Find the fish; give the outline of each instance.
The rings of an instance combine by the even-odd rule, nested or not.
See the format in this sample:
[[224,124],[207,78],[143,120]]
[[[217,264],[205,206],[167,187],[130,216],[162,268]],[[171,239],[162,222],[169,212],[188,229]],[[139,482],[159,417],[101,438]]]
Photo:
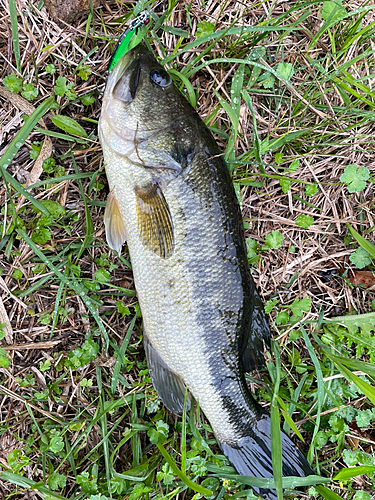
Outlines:
[[[110,248],[118,252],[126,240],[129,252],[138,299],[142,314],[144,347],[151,380],[163,404],[172,412],[182,413],[186,389],[199,404],[211,426],[219,447],[239,474],[264,478],[272,478],[270,414],[253,399],[243,373],[265,365],[264,350],[270,347],[271,333],[261,299],[249,270],[241,212],[228,169],[216,141],[197,113],[175,86],[169,73],[143,45],[139,45],[122,57],[107,78],[99,124],[99,134],[110,191],[105,209],[104,220],[107,241]],[[283,476],[305,476],[314,473],[302,453],[285,433],[281,431]],[[276,490],[253,488],[267,500],[277,499]]]

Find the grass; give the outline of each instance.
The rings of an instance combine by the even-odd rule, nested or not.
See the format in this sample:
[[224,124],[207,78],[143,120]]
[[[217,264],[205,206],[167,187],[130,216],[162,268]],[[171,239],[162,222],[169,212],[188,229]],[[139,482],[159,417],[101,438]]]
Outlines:
[[[149,379],[142,344],[142,322],[126,248],[122,256],[111,255],[105,242],[103,216],[107,189],[97,131],[106,67],[117,38],[132,15],[132,5],[108,1],[108,8],[94,9],[73,21],[74,28],[58,25],[37,0],[23,4],[1,1],[0,33],[11,32],[13,53],[8,52],[8,40],[0,39],[1,152],[0,319],[3,340],[0,352],[0,391],[2,395],[0,431],[0,487],[2,496],[21,498],[36,491],[46,499],[145,499],[252,498],[251,485],[277,487],[279,497],[328,499],[371,500],[374,487],[375,368],[374,225],[375,10],[371,2],[211,2],[169,3],[168,9],[152,1],[149,6],[155,9],[147,42],[169,69],[176,83],[213,132],[226,158],[242,208],[251,268],[269,315],[275,342],[266,370],[246,376],[258,401],[271,411],[275,480],[252,479],[237,475],[219,452],[210,427],[196,405],[179,417],[165,411]],[[279,424],[292,435],[312,463],[316,477],[280,479]],[[135,14],[145,8],[137,4]]]

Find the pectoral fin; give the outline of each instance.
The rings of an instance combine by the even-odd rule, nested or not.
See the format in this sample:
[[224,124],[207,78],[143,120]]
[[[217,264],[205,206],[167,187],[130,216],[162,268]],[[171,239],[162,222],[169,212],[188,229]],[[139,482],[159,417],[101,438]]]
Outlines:
[[169,208],[162,191],[157,183],[150,183],[150,185],[144,188],[135,188],[135,192],[137,199],[137,210],[138,224],[142,241],[149,249],[162,258],[166,259],[172,254],[174,245],[174,236],[172,219]]
[[107,242],[110,248],[118,252],[120,252],[123,244],[126,240],[126,234],[124,222],[115,196],[112,189],[108,197],[104,215],[104,220],[106,235]]
[[[185,384],[179,376],[170,369],[150,343],[146,335],[144,335],[144,345],[147,361],[149,371],[153,385],[164,405],[171,411],[177,413],[182,413],[184,404],[185,390]],[[190,399],[188,396],[187,400],[186,409],[190,410]]]

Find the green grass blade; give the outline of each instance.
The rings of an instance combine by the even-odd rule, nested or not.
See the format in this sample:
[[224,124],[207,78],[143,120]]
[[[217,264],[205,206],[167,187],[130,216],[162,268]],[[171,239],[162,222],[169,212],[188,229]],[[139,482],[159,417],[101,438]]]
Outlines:
[[15,0],[9,0],[9,8],[11,24],[13,50],[15,58],[17,70],[21,76],[22,67],[21,69],[20,53],[19,36],[18,31],[17,8]]
[[[339,1],[335,4],[338,8],[335,13],[334,10],[329,17],[323,24],[311,43],[315,43],[324,32],[327,30],[331,40],[334,40],[329,30],[331,28],[332,28],[340,22],[355,16],[358,14],[365,13],[372,9],[370,7],[366,7],[351,11],[351,12],[346,11],[346,9],[340,9]],[[342,13],[337,15],[337,10],[341,10]],[[333,51],[335,54],[336,50]],[[369,3],[368,1],[364,3]]]
[[1,174],[5,182],[9,183],[16,192],[22,195],[37,209],[46,215],[50,215],[49,211],[37,200],[13,177],[4,168],[0,163],[0,168]]
[[[42,278],[36,283],[31,287],[25,290],[17,296],[20,298],[22,298],[28,295],[30,295],[37,290],[43,286],[43,284],[50,280],[53,273],[50,273]],[[55,267],[57,268],[55,269],[59,270],[65,266],[69,259],[65,259]]]
[[315,427],[308,454],[308,460],[311,464],[313,458],[314,452],[314,441],[315,437],[319,430],[320,423],[321,411],[323,405],[325,394],[323,376],[320,364],[318,359],[316,355],[310,340],[306,332],[301,323],[300,324],[301,330],[304,338],[307,349],[314,365],[317,381],[317,410]]
[[75,477],[77,476],[77,472],[76,470],[75,463],[72,452],[73,452],[72,448],[68,439],[68,437],[65,433],[64,439],[67,453],[68,453],[68,457],[69,463],[71,467],[73,473]]
[[[235,469],[227,467],[219,466],[209,463],[207,463],[207,469],[214,474],[212,476],[238,482],[245,485],[258,488],[271,489],[276,489],[274,478],[264,478],[245,476],[233,473],[228,473],[226,469]],[[291,489],[308,486],[330,483],[332,479],[314,475],[304,477],[294,476],[282,477],[282,487],[285,489]]]
[[[111,284],[113,283],[108,283],[108,287],[111,289],[120,291],[123,295],[131,297],[131,296],[135,297],[136,295],[136,291],[132,290],[126,289],[122,287]],[[125,263],[129,269],[131,269],[127,264],[126,260]],[[94,281],[93,279],[92,281]]]
[[[292,182],[294,182],[302,184],[309,185],[314,184],[311,182],[305,181],[301,179],[289,177],[290,176],[282,175],[267,174],[259,173],[255,173],[253,174],[249,174],[247,175],[254,176],[259,176],[272,179],[284,179],[289,180]],[[250,179],[244,178],[238,182],[242,185],[252,185],[253,181],[250,180]],[[241,161],[235,161],[234,164],[253,164],[253,162]]]
[[[88,52],[86,56],[85,55],[76,68],[72,73],[72,75],[75,75],[76,73],[85,62],[88,59],[98,50],[99,50],[99,47],[97,46],[96,45],[93,49]],[[91,5],[91,2],[90,3]]]
[[[363,52],[359,55],[339,65],[335,71],[336,75],[340,74],[356,64],[356,63],[360,61],[368,58],[372,56],[375,52],[375,50],[370,49],[368,50]],[[329,73],[325,73],[329,78],[330,74]],[[374,27],[375,25],[375,20],[372,24]],[[323,69],[322,67],[323,71],[324,73],[324,67]],[[312,59],[311,57],[312,61],[315,61]]]
[[184,402],[182,418],[181,444],[181,468],[182,472],[186,473],[186,454],[187,450],[186,443],[186,420],[187,416],[186,407],[188,399],[188,391],[186,387],[185,389]]
[[[125,411],[120,418],[118,420],[107,433],[106,439],[109,440],[109,438],[114,432],[118,426],[127,415]],[[103,443],[103,439],[97,443],[94,447],[90,449],[89,453],[84,457],[82,459],[78,465],[79,466],[91,455],[100,447],[101,447]],[[118,450],[121,446],[118,446],[115,451],[110,457],[110,463],[111,471],[112,475],[116,475],[113,467],[113,459],[114,455]],[[134,431],[137,432],[139,431]]]
[[[330,324],[341,324],[347,328],[350,339],[355,342],[356,345],[365,347],[371,351],[374,347],[373,339],[369,333],[375,329],[375,312],[357,315],[342,316],[331,318],[332,319],[323,320],[323,323]],[[359,327],[363,332],[357,332]]]
[[197,105],[197,97],[190,81],[184,74],[173,69],[169,69],[169,73],[173,75],[181,81],[185,87],[188,93],[190,105],[191,104],[195,109]]
[[[177,54],[173,54],[163,59],[162,62],[163,65],[171,63],[176,57],[197,47],[211,41],[215,41],[215,43],[225,36],[242,35],[252,33],[277,32],[278,31],[290,31],[294,29],[292,26],[247,26],[245,27],[233,27],[228,29],[215,31],[214,33],[205,36],[197,39],[184,46]],[[155,28],[156,31],[156,25]]]
[[111,476],[110,458],[108,438],[107,413],[104,409],[104,396],[101,392],[100,399],[100,410],[101,408],[100,424],[101,432],[103,440],[103,452],[105,465],[107,485],[108,487],[108,491],[111,491],[110,484]]
[[299,438],[304,442],[304,440],[302,436],[296,426],[293,420],[289,414],[287,408],[284,403],[280,396],[277,396],[277,399],[278,403],[282,410],[282,414],[284,418],[288,425]]
[[364,238],[348,223],[347,222],[347,227],[349,231],[353,237],[358,243],[361,247],[365,249],[371,256],[373,258],[375,258],[375,245],[368,241]]
[[329,490],[323,486],[319,485],[315,486],[316,489],[325,500],[344,500],[343,497],[340,496],[334,492],[330,490]]
[[38,491],[43,494],[58,500],[68,500],[67,498],[52,491],[47,487],[40,484],[32,480],[20,475],[7,472],[0,472],[0,480],[7,481],[20,487],[26,489],[32,489]]
[[[261,141],[260,141],[257,129],[257,123],[250,95],[245,90],[242,92],[242,96],[249,109],[252,116],[253,122],[253,150],[255,159],[259,167],[260,171],[264,174],[266,173],[261,155]],[[264,180],[263,183],[264,185]]]
[[54,101],[54,97],[49,97],[38,106],[35,110],[26,120],[24,124],[16,135],[9,146],[0,159],[0,171],[4,181],[9,183],[15,191],[22,195],[32,203],[32,205],[46,215],[50,215],[47,209],[28,192],[25,189],[22,185],[7,172],[7,168],[17,153],[24,143],[36,124],[48,110]]
[[269,141],[262,141],[261,154],[263,154],[267,152],[271,152],[282,147],[283,146],[300,137],[308,132],[308,129],[303,129],[298,131],[285,134],[275,139]]
[[[204,449],[208,457],[213,455],[212,451],[206,442],[201,435],[196,426],[195,421],[195,402],[193,398],[191,398],[191,405],[189,415],[188,424],[190,432],[192,433],[194,437]],[[198,414],[198,409],[197,412]]]
[[[81,447],[85,445],[86,438],[94,427],[100,422],[103,415],[112,411],[117,408],[121,408],[121,407],[131,403],[133,395],[128,395],[123,398],[118,400],[106,402],[102,405],[98,406],[94,415],[95,416],[90,417],[89,424],[80,434],[76,440],[74,444],[74,448],[68,449],[66,454],[62,458],[59,466],[56,471],[64,464],[65,460],[69,459],[75,448],[78,452],[77,447],[78,443],[82,443]],[[101,389],[101,367],[96,367],[96,370],[98,385]],[[96,447],[100,445],[106,439],[108,440],[110,433],[117,427],[113,426],[113,427]],[[136,399],[144,399],[144,394],[136,394]]]
[[[131,438],[132,462],[133,468],[137,468],[140,464],[140,460],[142,455],[140,437],[139,432],[136,432]],[[132,407],[131,418],[131,422],[134,427],[138,425],[138,412],[136,402],[136,395],[134,392],[133,396]]]
[[[125,436],[121,439],[112,453],[110,457],[110,460],[111,468],[114,472],[114,476],[117,476],[117,474],[114,470],[113,462],[116,454],[120,449],[134,434],[138,432],[138,430],[134,429],[132,430],[127,432]],[[122,418],[123,418],[127,415],[125,414],[124,414]],[[113,430],[111,429],[110,433]]]
[[[123,473],[114,472],[113,476],[123,479],[138,482],[142,482],[146,480],[153,472],[156,467],[158,462],[160,461],[160,457],[152,458],[146,462]],[[135,434],[139,434],[139,430],[135,430],[134,433],[132,430],[129,434],[132,438]]]
[[163,457],[169,465],[173,471],[175,475],[177,475],[184,484],[194,491],[203,495],[212,495],[212,491],[197,484],[192,481],[179,469],[162,444],[156,444]]
[[118,377],[120,372],[123,361],[124,356],[134,327],[137,316],[137,314],[135,314],[129,326],[124,339],[122,343],[117,357],[115,366],[114,367],[112,376],[111,381],[111,391],[113,395],[115,392],[118,381]]
[[[84,191],[81,180],[78,178],[77,180],[81,195],[84,202],[85,212],[85,228],[86,232],[84,240],[76,258],[76,262],[77,262],[85,250],[90,247],[93,239],[94,229],[89,208],[88,210],[87,198]],[[72,162],[77,176],[79,174],[77,166],[73,154],[71,155]]]
[[103,335],[106,344],[106,348],[108,349],[109,343],[109,338],[107,333],[104,327],[104,325],[98,313],[96,308],[94,306],[94,301],[92,300],[86,295],[85,290],[78,282],[73,273],[71,273],[71,282],[74,287],[73,289],[78,292],[81,298],[86,305],[93,316]]
[[215,89],[214,92],[221,105],[225,111],[228,115],[233,125],[234,124],[239,121],[238,120],[237,116],[236,111],[232,109],[231,105],[224,99],[219,94]]
[[55,304],[53,313],[52,324],[51,328],[50,339],[52,338],[54,330],[56,326],[58,318],[58,311],[65,284],[61,281],[56,295]]
[[235,160],[235,145],[238,133],[241,101],[241,92],[243,84],[244,76],[244,71],[245,65],[241,63],[238,68],[233,75],[230,94],[231,94],[231,98],[230,107],[233,112],[233,118],[231,118],[231,122],[232,128],[230,137],[225,152],[224,159],[226,162]]
[[323,209],[320,208],[307,201],[300,197],[294,194],[292,194],[292,198],[293,198],[308,206],[309,206],[323,213],[324,212]]
[[38,424],[37,420],[36,420],[34,415],[30,407],[25,400],[25,405],[26,409],[30,416],[39,433],[40,437],[44,436],[43,435],[43,433]]
[[[305,373],[301,379],[297,387],[294,391],[293,397],[293,401],[295,401],[289,404],[289,413],[290,419],[296,407],[296,405],[294,402],[297,402],[299,398],[300,394],[308,376],[308,373]],[[287,421],[286,421],[283,428],[284,432],[288,433],[290,427]],[[301,437],[302,441],[303,441],[302,435]]]
[[87,178],[91,177],[92,178],[97,175],[97,172],[85,172],[87,173],[70,174],[62,176],[56,177],[51,178],[40,181],[31,185],[27,186],[26,190],[31,190],[39,187],[45,185],[49,185],[58,183],[69,180],[75,180],[80,179]]
[[[341,86],[341,88],[356,98],[360,101],[367,105],[371,108],[375,108],[375,103],[374,103],[368,99],[367,99],[362,95],[351,87],[351,86],[344,82],[343,82],[336,78],[332,78],[334,82]],[[352,80],[351,84],[353,84],[354,79],[350,79]],[[351,105],[351,101],[348,101],[350,104]]]
[[369,6],[357,9],[338,16],[331,15],[323,24],[319,30],[313,38],[310,44],[309,49],[314,46],[319,39],[323,34],[326,31],[340,22],[344,20],[355,16],[364,12],[367,12],[375,9],[375,6]]
[[7,149],[4,153],[0,159],[0,166],[5,169],[9,166],[10,162],[11,162],[18,151],[22,146],[33,129],[38,122],[49,109],[54,101],[54,98],[51,96],[43,101],[27,119],[26,119],[24,124],[14,138]]
[[342,364],[334,360],[333,361],[339,369],[340,371],[350,383],[353,382],[370,401],[375,405],[375,388],[366,382],[361,379],[353,373]]
[[282,451],[281,440],[280,421],[279,408],[277,405],[277,401],[280,384],[281,372],[280,350],[279,345],[275,342],[273,342],[273,350],[275,358],[275,374],[274,391],[271,406],[271,444],[272,466],[278,500],[283,500],[282,467]]
[[361,466],[345,468],[340,470],[333,478],[333,480],[338,481],[347,481],[352,478],[364,474],[373,474],[375,471],[375,466],[371,466],[365,465],[367,466]]
[[107,345],[109,345],[109,339],[106,331],[99,315],[97,311],[94,307],[89,297],[86,295],[85,290],[77,281],[73,275],[70,280],[63,274],[47,259],[43,253],[37,246],[28,236],[23,230],[17,229],[18,233],[21,237],[30,247],[34,252],[60,280],[64,282],[67,286],[73,290],[80,296],[87,307],[93,316],[106,341]]
[[[102,168],[99,169],[92,173],[92,175],[87,192],[88,196],[90,196],[95,184],[97,177],[100,177],[100,175],[103,175]],[[78,175],[80,175],[79,173]],[[105,204],[104,205],[105,207]]]
[[272,463],[273,473],[278,500],[283,500],[282,485],[282,462],[281,445],[280,422],[279,408],[276,405],[274,401],[271,406],[271,445]]
[[[346,52],[349,48],[351,46],[354,44],[355,40],[357,40],[367,33],[371,32],[372,29],[375,25],[375,21],[372,21],[374,22],[368,24],[362,29],[357,30],[355,34],[355,35],[350,38],[347,39],[342,46],[341,49],[342,52]],[[367,57],[367,55],[363,54],[363,56],[357,56],[360,57]],[[362,18],[365,16],[361,16]],[[359,27],[361,26],[360,24]]]
[[[125,396],[124,398],[118,400],[106,402],[106,401],[97,408],[95,414],[91,419],[89,424],[79,436],[75,442],[75,448],[81,441],[83,447],[87,437],[91,431],[94,426],[99,422],[99,424],[103,415],[109,413],[117,408],[121,408],[121,407],[131,403],[133,398],[133,394]],[[63,465],[64,461],[68,459],[73,452],[73,448],[65,454],[61,461],[59,468]],[[101,367],[96,367],[97,379],[99,382],[97,387],[101,386]],[[104,436],[103,436],[102,440],[96,447],[106,440],[108,441],[110,435],[116,427],[115,426]],[[144,394],[136,394],[136,400],[144,399]]]
[[41,134],[60,139],[65,140],[71,142],[75,142],[79,144],[84,144],[84,145],[88,144],[89,141],[87,140],[61,133],[44,129],[40,128],[36,128],[36,132],[40,133]]
[[353,359],[345,358],[340,356],[334,355],[324,349],[325,353],[329,359],[336,363],[340,363],[348,368],[353,371],[361,371],[375,378],[375,366],[372,364],[357,360]]

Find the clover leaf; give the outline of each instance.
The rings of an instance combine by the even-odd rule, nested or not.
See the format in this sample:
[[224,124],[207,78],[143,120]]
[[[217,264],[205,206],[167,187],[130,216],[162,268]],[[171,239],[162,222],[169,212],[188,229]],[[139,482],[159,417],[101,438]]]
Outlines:
[[209,35],[215,32],[215,25],[212,23],[208,21],[202,21],[198,22],[197,28],[195,34],[196,38],[201,38],[205,36]]
[[307,196],[311,196],[315,195],[318,191],[318,187],[316,183],[312,184],[306,185],[305,190],[306,197]]
[[360,247],[357,250],[351,254],[349,258],[352,263],[359,269],[362,269],[367,266],[371,264],[372,260],[370,255],[364,248]]
[[21,95],[25,98],[30,101],[33,101],[38,95],[38,91],[36,87],[31,83],[26,83],[28,84],[23,85],[23,89],[21,93]]
[[289,81],[292,77],[294,73],[294,69],[292,64],[290,63],[284,62],[280,62],[277,66],[276,70],[277,72],[284,80]]
[[284,240],[284,236],[277,230],[274,230],[270,232],[272,233],[267,234],[265,238],[265,245],[272,249],[277,249],[283,244]]
[[10,90],[12,92],[16,93],[20,91],[22,87],[22,79],[17,77],[14,73],[10,75],[3,78],[3,83],[6,89]]
[[347,185],[349,193],[359,192],[364,190],[366,186],[366,181],[369,179],[370,175],[369,169],[365,167],[359,167],[358,170],[356,165],[349,165],[345,168],[344,172],[340,177],[340,181]]
[[313,217],[302,214],[299,214],[296,220],[296,225],[303,228],[307,229],[309,227],[314,224],[314,219]]

